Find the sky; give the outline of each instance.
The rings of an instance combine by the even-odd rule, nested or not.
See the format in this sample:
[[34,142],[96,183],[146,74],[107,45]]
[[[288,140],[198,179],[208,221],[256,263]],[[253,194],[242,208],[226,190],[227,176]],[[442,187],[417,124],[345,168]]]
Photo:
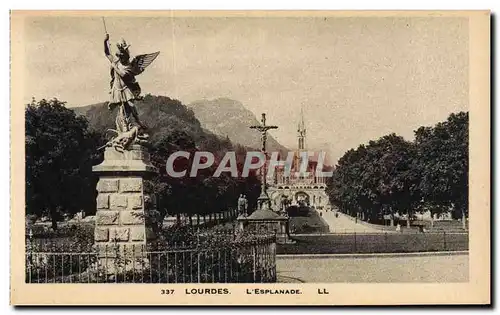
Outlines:
[[[239,101],[258,117],[265,111],[268,123],[280,126],[270,133],[280,142],[291,149],[297,146],[297,126],[301,106],[304,110],[307,133],[307,149],[327,151],[329,161],[335,161],[350,149],[393,132],[412,140],[414,130],[423,125],[432,125],[447,118],[450,113],[468,110],[468,57],[468,22],[466,18],[454,17],[174,17],[106,17],[106,26],[113,45],[122,37],[128,41],[132,55],[161,51],[160,55],[144,73],[137,77],[143,92],[175,98],[187,105],[195,100],[225,97]],[[109,64],[103,53],[104,26],[101,16],[83,16],[61,17],[28,17],[25,22],[25,100],[56,97],[67,102],[69,107],[81,106],[108,100]]]

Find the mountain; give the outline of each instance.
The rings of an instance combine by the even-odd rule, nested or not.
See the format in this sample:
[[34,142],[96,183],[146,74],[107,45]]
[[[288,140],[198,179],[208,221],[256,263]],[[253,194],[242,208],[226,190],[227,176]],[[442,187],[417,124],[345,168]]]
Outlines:
[[[180,132],[188,135],[200,150],[206,150],[215,153],[234,149],[232,143],[225,137],[219,136],[203,128],[192,110],[188,108],[179,101],[163,96],[155,96],[148,94],[140,101],[135,102],[139,116],[142,122],[148,126],[148,132],[151,136],[151,142],[153,143],[157,140],[176,132]],[[89,121],[89,125],[93,129],[103,132],[108,129],[115,129],[115,119],[118,108],[115,108],[112,112],[108,109],[106,103],[99,103],[81,107],[72,108],[76,113],[86,116]]]
[[[256,125],[260,123],[252,112],[245,108],[241,102],[226,98],[219,98],[212,100],[201,100],[195,101],[188,105],[204,128],[209,130],[218,135],[229,138],[233,143],[238,143],[244,146],[256,149],[261,147],[260,134],[254,130],[250,129],[249,126]],[[267,147],[268,151],[288,152],[289,150],[268,134]]]

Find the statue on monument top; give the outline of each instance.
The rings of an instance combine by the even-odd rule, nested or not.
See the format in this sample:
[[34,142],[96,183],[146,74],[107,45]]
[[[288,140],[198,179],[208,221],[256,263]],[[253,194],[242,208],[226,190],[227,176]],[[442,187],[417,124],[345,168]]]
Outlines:
[[[104,43],[104,52],[111,65],[110,76],[111,74],[110,89],[110,100],[107,107],[111,110],[119,106],[119,110],[115,121],[116,129],[108,129],[117,134],[114,138],[101,148],[110,146],[119,151],[126,149],[132,144],[136,143],[141,144],[146,143],[149,136],[143,132],[148,128],[139,119],[136,107],[133,101],[142,99],[141,95],[141,89],[135,78],[135,77],[143,72],[156,58],[160,51],[152,53],[139,55],[130,60],[129,45],[123,39],[115,45],[118,50],[114,56],[110,53],[109,36],[106,31]],[[130,120],[132,115],[137,124],[135,127]]]

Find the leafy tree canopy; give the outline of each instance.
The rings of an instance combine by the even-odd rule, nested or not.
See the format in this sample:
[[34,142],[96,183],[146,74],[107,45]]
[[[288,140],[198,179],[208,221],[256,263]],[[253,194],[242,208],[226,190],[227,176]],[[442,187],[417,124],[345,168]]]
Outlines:
[[48,100],[43,99],[38,102],[34,100],[25,108],[25,127],[26,169],[26,213],[38,216],[50,215],[53,221],[53,226],[56,227],[56,222],[61,214],[68,213],[75,213],[79,211],[94,208],[95,196],[95,184],[91,172],[91,166],[97,162],[99,157],[95,147],[103,140],[98,132],[88,130],[88,122],[85,117],[76,115],[73,111],[65,107],[65,103],[56,99]]
[[362,213],[373,220],[378,220],[385,214],[397,212],[411,216],[414,212],[429,209],[435,213],[454,209],[457,216],[466,214],[468,207],[468,113],[461,112],[449,116],[447,120],[430,127],[421,127],[415,131],[415,140],[410,142],[395,134],[391,134],[348,151],[339,160],[332,178],[328,183],[327,192],[332,203],[338,206],[342,211],[355,215]]

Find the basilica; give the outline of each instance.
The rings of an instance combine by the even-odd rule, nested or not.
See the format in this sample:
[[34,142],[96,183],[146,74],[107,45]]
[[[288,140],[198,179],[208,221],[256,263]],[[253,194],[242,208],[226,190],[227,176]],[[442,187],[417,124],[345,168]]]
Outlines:
[[283,206],[283,200],[288,200],[288,206],[308,206],[320,210],[327,210],[331,209],[329,199],[325,191],[327,177],[316,175],[317,167],[322,167],[322,163],[318,163],[317,157],[310,157],[307,163],[306,173],[300,171],[302,152],[307,152],[306,143],[306,130],[303,111],[301,111],[297,132],[298,141],[298,145],[294,153],[291,171],[285,173],[285,167],[276,167],[275,172],[267,177],[268,193],[274,208],[280,210]]

